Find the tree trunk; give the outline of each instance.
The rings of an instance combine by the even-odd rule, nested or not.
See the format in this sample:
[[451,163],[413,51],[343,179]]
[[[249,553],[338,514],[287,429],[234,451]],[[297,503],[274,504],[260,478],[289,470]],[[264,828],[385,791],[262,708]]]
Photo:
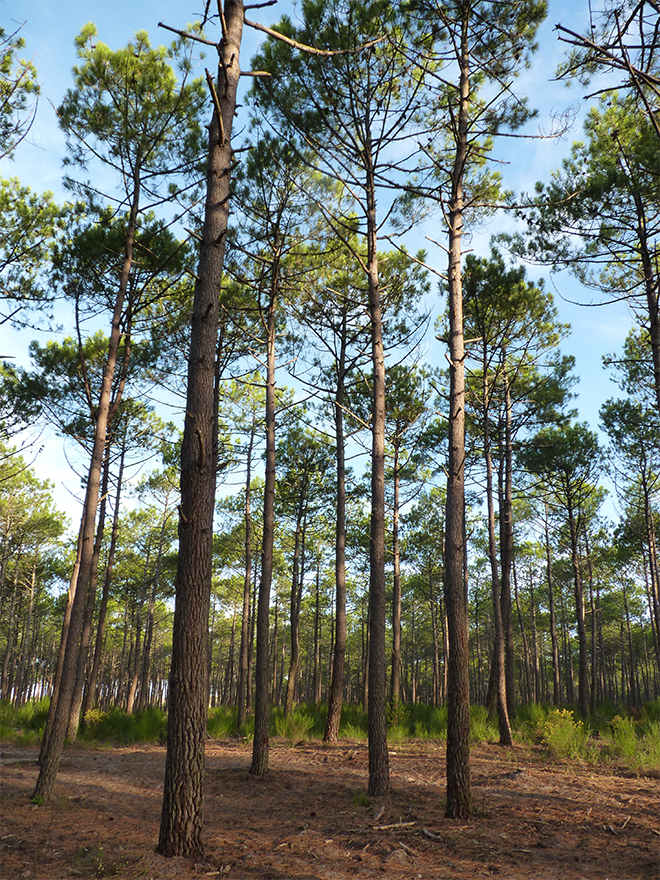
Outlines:
[[[324,739],[327,742],[336,742],[338,739],[342,708],[346,643],[346,564],[345,560],[346,538],[346,475],[343,413],[345,391],[344,386],[346,363],[346,332],[347,314],[345,309],[342,316],[342,331],[338,367],[338,380],[335,398],[336,483],[335,572],[335,619],[332,674]],[[317,583],[317,610],[318,608],[318,581]]]
[[588,650],[585,621],[584,598],[579,559],[578,542],[578,525],[574,513],[570,489],[567,489],[568,510],[571,545],[571,555],[578,636],[579,657],[578,690],[578,704],[580,713],[584,719],[589,716],[589,681]]
[[[48,801],[52,793],[63,749],[70,716],[79,646],[87,595],[92,576],[97,507],[108,431],[112,418],[120,403],[127,373],[130,350],[128,325],[124,328],[124,305],[128,292],[129,279],[132,263],[140,195],[139,165],[134,172],[132,200],[125,237],[125,251],[119,288],[116,296],[99,400],[95,413],[93,446],[88,473],[81,525],[82,543],[78,574],[73,598],[60,680],[59,692],[50,736],[41,760],[40,773],[32,796]],[[120,369],[120,380],[113,401],[112,396],[122,337],[125,341],[125,349]]]
[[110,443],[106,449],[103,471],[100,505],[92,563],[92,567],[84,616],[76,668],[76,678],[72,698],[66,738],[70,742],[74,742],[77,736],[80,720],[84,686],[96,599],[99,561],[103,542],[107,504],[110,464]]
[[243,25],[243,0],[225,0],[224,9],[218,0],[218,10],[223,26],[215,99],[219,102],[209,128],[209,152],[205,213],[197,281],[194,293],[185,421],[181,458],[181,498],[179,528],[179,551],[176,580],[176,597],[168,703],[168,736],[162,812],[158,851],[165,856],[202,856],[204,765],[207,701],[207,647],[211,578],[212,543],[217,457],[217,434],[216,351],[218,332],[218,299],[221,286],[230,197],[231,135],[240,70],[239,57]]
[[512,487],[513,461],[513,450],[511,424],[511,399],[506,360],[506,350],[505,350],[502,376],[505,390],[505,416],[503,461],[504,465],[503,483],[501,495],[500,516],[501,596],[502,616],[504,631],[505,672],[508,716],[514,720],[516,707],[515,690],[515,652],[511,590],[511,577],[514,541],[513,530],[513,491]]
[[484,454],[486,466],[486,489],[488,528],[488,553],[490,562],[494,631],[493,677],[500,741],[504,745],[512,745],[512,737],[507,705],[507,693],[505,671],[505,656],[504,633],[501,609],[500,582],[496,546],[495,515],[493,493],[493,469],[491,453],[489,421],[490,401],[490,392],[488,380],[488,357],[487,346],[484,340],[482,363],[483,376],[482,401]]
[[[368,285],[372,359],[372,429],[371,482],[370,565],[369,609],[370,613],[368,724],[369,736],[369,779],[368,792],[370,796],[385,796],[390,791],[386,714],[387,706],[386,659],[385,506],[384,458],[385,454],[385,370],[382,321],[378,266],[375,185],[373,170],[369,167],[367,173],[367,213]],[[370,163],[372,152],[369,144],[365,144],[365,160]]]
[[465,471],[465,382],[462,274],[461,270],[463,215],[463,175],[467,159],[468,115],[470,95],[467,20],[464,20],[459,54],[460,78],[459,112],[456,135],[456,152],[452,174],[452,187],[448,219],[449,249],[448,282],[450,386],[448,430],[448,472],[445,529],[445,566],[444,587],[449,643],[448,674],[448,718],[446,762],[447,770],[447,818],[469,819],[471,812],[469,655],[468,606],[464,577],[465,536],[464,523],[465,501],[464,487]]
[[559,645],[558,642],[552,578],[551,553],[547,505],[546,503],[544,524],[545,534],[546,562],[546,572],[548,591],[549,617],[550,631],[552,650],[553,685],[553,706],[558,707],[561,702],[561,691]]
[[401,701],[401,675],[402,653],[401,649],[402,631],[401,615],[402,611],[399,540],[399,485],[400,481],[399,468],[399,450],[398,441],[395,440],[393,473],[394,489],[392,535],[393,569],[392,627],[392,663],[390,697],[391,703],[394,707]]
[[251,770],[252,775],[262,776],[267,772],[269,761],[269,728],[270,724],[268,644],[269,638],[269,610],[273,568],[274,528],[274,505],[276,466],[275,427],[275,316],[277,300],[278,266],[275,262],[271,269],[272,273],[270,297],[266,319],[267,345],[266,368],[266,461],[264,493],[261,576],[259,588],[256,629],[255,709],[255,721]]
[[76,556],[70,581],[66,606],[54,675],[48,715],[41,744],[39,757],[37,763],[40,765],[47,750],[51,735],[56,712],[62,668],[65,653],[71,613],[79,569],[82,546],[82,536],[83,522],[82,520],[79,530]]
[[122,446],[115,499],[115,504],[111,537],[107,560],[98,619],[94,653],[91,670],[82,708],[82,715],[83,721],[87,712],[95,706],[97,685],[102,653],[109,593],[112,577],[119,525],[120,498],[122,485],[126,447],[126,437],[124,436]]
[[252,529],[251,506],[251,487],[252,453],[256,430],[256,417],[253,412],[246,462],[245,509],[245,561],[241,626],[241,635],[238,676],[237,705],[237,725],[240,732],[245,727],[247,703],[247,682],[249,669],[248,658],[250,623],[251,580],[252,560]]

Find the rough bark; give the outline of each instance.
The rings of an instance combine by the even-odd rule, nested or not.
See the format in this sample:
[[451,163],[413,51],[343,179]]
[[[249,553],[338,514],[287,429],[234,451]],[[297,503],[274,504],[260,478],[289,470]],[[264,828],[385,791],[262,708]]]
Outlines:
[[[368,285],[372,362],[372,445],[369,608],[370,614],[368,726],[369,734],[369,795],[374,796],[388,795],[390,789],[386,720],[386,626],[385,537],[385,370],[381,305],[378,269],[375,182],[372,169],[367,167],[367,193]],[[371,150],[368,143],[365,147],[365,162],[370,166]]]
[[216,352],[218,333],[218,311],[229,210],[232,128],[240,70],[239,57],[243,26],[243,3],[239,0],[229,0],[217,6],[223,27],[215,98],[218,102],[209,129],[209,154],[205,211],[197,281],[194,294],[183,443],[181,457],[181,499],[179,523],[179,549],[171,667],[168,696],[168,736],[163,800],[158,850],[163,855],[200,857],[203,853],[202,831],[203,825],[204,754],[206,734],[207,688],[207,652],[211,575],[212,541],[217,459]]
[[467,159],[468,137],[468,115],[470,92],[467,17],[464,21],[459,55],[460,77],[459,110],[456,135],[456,149],[452,174],[452,188],[448,218],[449,254],[448,271],[449,343],[450,387],[448,433],[448,469],[445,530],[445,569],[444,588],[449,648],[447,671],[448,696],[447,767],[447,794],[446,817],[468,819],[471,813],[470,750],[470,718],[468,620],[468,608],[464,577],[465,536],[464,531],[465,496],[465,381],[462,283],[463,175]]

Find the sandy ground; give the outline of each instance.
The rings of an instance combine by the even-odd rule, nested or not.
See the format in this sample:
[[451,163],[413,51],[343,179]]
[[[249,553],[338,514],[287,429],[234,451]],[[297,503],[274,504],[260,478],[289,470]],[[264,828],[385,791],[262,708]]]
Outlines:
[[205,862],[162,858],[154,852],[159,827],[165,752],[162,746],[96,747],[78,744],[65,751],[52,801],[43,807],[30,804],[29,797],[37,776],[37,749],[1,744],[0,879],[65,880],[74,877],[152,878],[227,877],[237,880],[339,880],[374,877],[455,880],[497,877],[503,880],[655,880],[660,877],[659,781],[581,765],[550,763],[534,748],[519,745],[512,749],[486,744],[473,747],[472,761],[474,817],[467,824],[444,819],[445,751],[442,743],[410,743],[390,748],[392,795],[386,798],[367,800],[368,758],[366,743],[345,741],[331,745],[313,742],[291,747],[275,740],[271,745],[270,770],[264,779],[249,776],[250,747],[241,743],[208,741],[205,801]]

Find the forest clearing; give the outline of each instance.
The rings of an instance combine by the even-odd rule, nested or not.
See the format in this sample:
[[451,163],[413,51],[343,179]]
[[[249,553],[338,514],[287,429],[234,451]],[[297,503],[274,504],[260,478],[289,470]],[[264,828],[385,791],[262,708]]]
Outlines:
[[205,823],[206,861],[160,857],[155,851],[160,815],[165,747],[149,744],[107,748],[79,742],[65,752],[52,801],[37,807],[28,798],[36,777],[37,746],[2,745],[2,831],[0,842],[2,880],[67,880],[71,877],[165,878],[200,877],[326,880],[371,877],[455,879],[500,877],[509,880],[656,880],[660,842],[657,779],[635,775],[621,767],[595,768],[583,762],[550,760],[536,747],[521,743],[512,748],[484,742],[472,747],[473,818],[467,823],[445,819],[445,746],[439,741],[407,741],[390,748],[392,794],[384,798],[367,798],[367,746],[364,741],[344,740],[330,745],[312,741],[292,746],[277,738],[271,745],[271,769],[263,778],[248,774],[251,747],[239,741],[208,741],[206,749]]

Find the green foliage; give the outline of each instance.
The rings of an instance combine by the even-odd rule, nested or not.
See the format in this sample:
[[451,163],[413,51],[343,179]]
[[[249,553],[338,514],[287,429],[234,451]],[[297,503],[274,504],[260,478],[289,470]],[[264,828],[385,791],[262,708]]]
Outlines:
[[362,710],[360,706],[343,703],[339,732],[339,738],[362,740],[367,740],[368,722],[367,713]]
[[11,157],[14,149],[25,136],[31,125],[36,111],[37,99],[40,89],[37,79],[37,72],[32,62],[24,60],[18,53],[25,47],[25,40],[18,35],[20,27],[10,35],[0,26],[0,158]]
[[642,723],[660,722],[660,699],[656,699],[656,700],[645,703],[642,710]]
[[[84,170],[90,158],[96,157],[122,174],[125,186],[131,188],[140,177],[148,189],[151,201],[161,198],[175,198],[181,190],[172,179],[170,169],[176,167],[178,173],[194,173],[203,150],[204,136],[200,117],[207,98],[200,78],[190,82],[190,60],[183,38],[168,47],[152,48],[146,31],[138,31],[125,47],[114,51],[98,39],[95,25],[88,23],[76,39],[77,53],[81,63],[73,69],[74,87],[68,90],[58,112],[59,121],[68,138],[69,155],[64,164],[76,164]],[[82,192],[93,204],[98,197],[98,189],[90,183],[78,183],[66,178],[66,184]]]
[[85,724],[82,735],[85,740],[89,740],[126,744],[140,742],[157,742],[162,743],[166,741],[167,725],[165,713],[156,707],[148,707],[142,711],[129,715],[122,709],[115,707],[105,712],[95,709],[88,712],[85,717]]
[[543,726],[550,710],[546,704],[529,703],[518,707],[514,727],[517,735],[525,741],[533,743],[542,741],[543,735]]
[[70,205],[60,206],[55,203],[51,192],[37,193],[22,185],[17,178],[0,179],[0,282],[2,289],[2,298],[0,302],[0,322],[9,321],[19,327],[25,319],[21,309],[28,306],[46,306],[53,302],[51,287],[46,283],[42,272],[77,208]]
[[657,771],[660,766],[660,721],[651,719],[643,716],[640,721],[636,721],[632,718],[617,715],[611,720],[609,730],[605,737],[610,755],[618,759],[633,771],[639,774],[651,769]]
[[29,702],[18,708],[14,707],[9,700],[0,700],[0,740],[12,740],[18,745],[31,745],[39,741],[44,730],[49,708],[49,698],[44,698],[38,701]]
[[470,708],[470,737],[472,742],[495,742],[499,740],[499,733],[496,721],[489,721],[488,716],[488,712],[484,706],[477,704],[473,704]]
[[[208,735],[216,739],[226,739],[234,736],[238,733],[237,720],[237,710],[233,707],[220,706],[212,709],[209,712],[207,722],[207,731]],[[246,727],[251,728],[253,721],[252,717],[247,719]],[[251,730],[245,730],[241,732],[247,735]]]
[[284,715],[283,711],[278,708],[272,714],[271,723],[274,727],[276,735],[286,740],[290,745],[294,745],[309,738],[310,733],[314,727],[315,723],[314,718],[302,708],[297,708],[288,715]]
[[589,734],[589,728],[580,720],[576,721],[572,710],[564,709],[552,709],[548,715],[542,727],[542,742],[553,758],[579,758],[586,757]]
[[435,739],[446,740],[447,734],[447,707],[438,708],[424,704],[403,704],[399,703],[394,709],[391,705],[388,715],[388,740],[400,742],[406,739]]

